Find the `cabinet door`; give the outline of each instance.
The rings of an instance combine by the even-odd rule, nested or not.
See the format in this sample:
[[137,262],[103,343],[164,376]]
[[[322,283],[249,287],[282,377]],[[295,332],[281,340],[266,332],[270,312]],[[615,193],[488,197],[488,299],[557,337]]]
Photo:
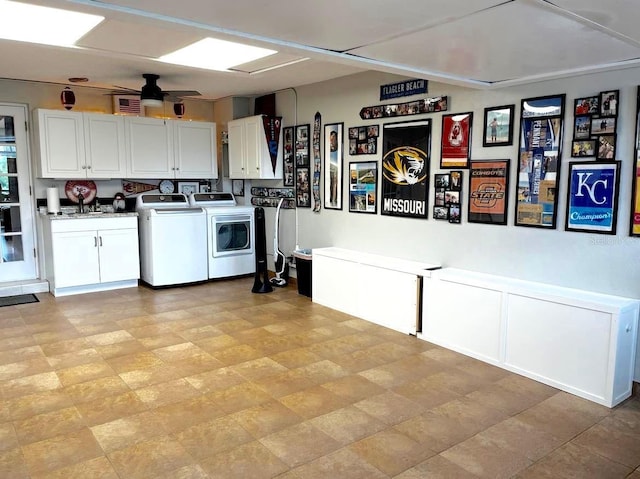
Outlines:
[[246,151],[245,128],[243,119],[228,122],[228,147],[229,177],[231,178],[242,179],[246,177],[245,172],[245,161]]
[[264,129],[261,116],[253,116],[245,119],[245,153],[246,167],[245,165],[246,178],[254,179],[261,178],[262,146],[266,139],[264,133]]
[[174,178],[174,165],[173,142],[170,125],[164,120],[152,118],[125,117],[125,130],[127,141],[127,177],[132,178]]
[[126,176],[124,125],[124,117],[114,115],[98,114],[90,114],[84,113],[84,120],[85,145],[87,160],[87,177],[92,178],[122,178]]
[[102,230],[98,231],[99,256],[100,260],[100,276],[101,282],[109,282],[136,279],[140,278],[140,271],[138,241],[138,233],[136,228],[126,229]]
[[217,178],[216,123],[200,122],[173,121],[175,149],[175,178]]
[[83,122],[83,113],[49,110],[38,110],[37,114],[40,160],[39,176],[43,178],[86,178],[85,152]]
[[77,232],[63,232],[53,234],[53,247],[54,281],[57,288],[95,284],[100,282],[100,272],[98,258],[98,239],[96,231],[81,231]]

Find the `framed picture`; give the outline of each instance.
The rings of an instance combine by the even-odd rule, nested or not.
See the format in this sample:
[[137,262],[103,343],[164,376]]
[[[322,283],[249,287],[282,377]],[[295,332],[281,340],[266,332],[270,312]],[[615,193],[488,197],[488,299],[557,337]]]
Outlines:
[[518,156],[517,189],[514,225],[519,226],[539,227],[552,229],[556,227],[557,219],[557,193],[561,169],[563,118],[565,94],[531,98],[522,100]]
[[440,167],[444,169],[449,168],[467,168],[471,153],[471,133],[473,112],[442,115],[441,154]]
[[377,214],[377,192],[378,170],[377,161],[370,162],[349,162],[349,212]]
[[191,182],[179,181],[178,184],[178,193],[182,193],[188,196],[189,195],[193,193],[199,193],[199,182],[195,181],[196,182]]
[[640,86],[637,87],[636,111],[635,152],[635,161],[631,161],[632,171],[632,190],[631,205],[630,224],[629,235],[635,237],[640,236]]
[[343,147],[343,123],[336,123],[332,124],[326,124],[324,128],[324,139],[325,143],[324,148],[324,205],[325,209],[342,209],[342,205]]
[[244,180],[240,179],[233,179],[232,182],[232,192],[234,196],[244,197]]
[[310,128],[309,124],[295,126],[295,159],[297,167],[309,167],[310,163],[310,138],[309,134]]
[[348,129],[349,151],[349,155],[356,155],[377,154],[377,142],[379,134],[379,125],[367,125],[369,126],[352,127]]
[[512,145],[513,141],[513,118],[515,109],[515,105],[506,105],[502,106],[485,108],[484,113],[484,127],[483,146],[486,147]]
[[468,219],[469,223],[479,223],[503,225],[507,225],[507,218],[509,183],[509,160],[471,160],[470,165]]
[[589,115],[584,115],[582,116],[576,116],[574,122],[574,132],[573,136],[574,140],[589,139],[591,135],[591,127],[592,117]]
[[616,117],[618,114],[618,106],[619,90],[602,91],[599,96],[600,106],[599,114],[603,117]]
[[569,162],[569,181],[565,227],[565,231],[576,231],[614,235],[616,231],[620,161],[602,161],[600,162]]
[[596,155],[596,140],[573,140],[572,143],[571,157],[590,157]]
[[453,191],[461,191],[462,187],[462,171],[451,171],[449,177],[449,189]]
[[287,127],[283,129],[283,174],[284,172],[283,186],[287,186],[291,187],[294,186],[294,171],[295,167],[294,154],[294,127]]
[[311,194],[309,176],[309,167],[298,167],[296,170],[296,207],[311,207]]
[[590,133],[592,136],[606,134],[614,134],[616,131],[616,117],[593,117],[591,120],[591,124]]
[[613,160],[615,157],[616,139],[616,135],[601,135],[597,137],[597,149],[596,160]]
[[428,200],[430,157],[429,159],[431,120],[422,120],[394,123],[387,123],[382,125],[383,141],[383,151],[381,168],[381,215],[426,219],[428,215]]
[[448,208],[448,217],[449,223],[459,224],[461,223],[460,204],[451,204]]
[[592,96],[594,97],[576,98],[574,104],[574,116],[600,114],[600,102],[598,96]]

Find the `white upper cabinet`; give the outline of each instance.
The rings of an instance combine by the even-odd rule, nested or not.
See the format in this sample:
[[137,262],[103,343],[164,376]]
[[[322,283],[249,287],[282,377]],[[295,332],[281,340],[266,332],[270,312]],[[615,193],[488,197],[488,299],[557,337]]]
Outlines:
[[126,122],[128,178],[168,178],[172,179],[189,178],[217,178],[216,123],[156,119],[152,118],[126,117]]
[[246,179],[282,179],[283,175],[282,142],[282,129],[280,133],[276,165],[274,170],[261,115],[230,121],[228,125],[229,151],[229,178]]
[[41,178],[82,179],[96,179],[107,178],[194,179],[217,178],[216,123],[137,117],[126,117],[115,115],[39,109],[34,115],[34,138],[37,160],[37,176]]

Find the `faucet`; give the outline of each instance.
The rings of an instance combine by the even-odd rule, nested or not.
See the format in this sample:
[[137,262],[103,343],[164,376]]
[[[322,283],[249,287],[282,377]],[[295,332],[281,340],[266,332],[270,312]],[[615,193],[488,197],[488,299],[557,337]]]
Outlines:
[[81,192],[77,195],[79,207],[79,213],[84,213],[84,197]]

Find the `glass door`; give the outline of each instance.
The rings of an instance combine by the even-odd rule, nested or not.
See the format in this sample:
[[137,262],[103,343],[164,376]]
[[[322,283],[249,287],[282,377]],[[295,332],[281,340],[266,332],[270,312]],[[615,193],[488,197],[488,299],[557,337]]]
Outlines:
[[33,279],[37,278],[37,271],[34,244],[34,207],[30,193],[30,179],[28,142],[26,128],[26,107],[0,104],[0,283]]

